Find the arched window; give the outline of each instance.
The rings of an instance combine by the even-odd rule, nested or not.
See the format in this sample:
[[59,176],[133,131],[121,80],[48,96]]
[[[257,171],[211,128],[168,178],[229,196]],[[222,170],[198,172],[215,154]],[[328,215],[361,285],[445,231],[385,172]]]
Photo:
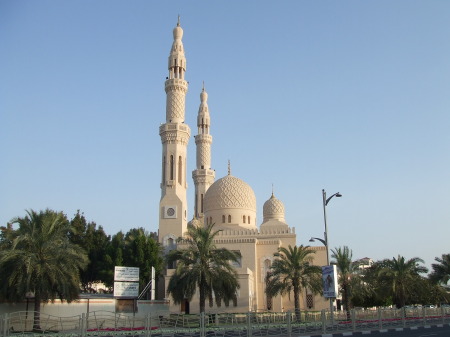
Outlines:
[[225,223],[226,221],[226,216],[224,215],[222,215],[222,223]]
[[203,194],[201,194],[201,201],[200,199],[201,205],[201,213],[203,213],[204,212],[203,207]]
[[[169,251],[170,251],[176,248],[175,242],[173,238],[169,238],[167,241],[167,245],[166,249]],[[173,261],[167,265],[167,268],[170,269],[174,269],[176,268],[176,264],[175,261]]]
[[178,165],[178,182],[181,186],[182,182],[182,171],[183,173],[182,169],[183,165],[182,164],[182,158],[183,157],[179,156]]
[[248,224],[250,224],[251,223],[250,218],[250,216],[248,216]]
[[243,218],[243,222],[245,225],[246,221],[246,217],[244,214]]
[[174,178],[174,158],[172,154],[170,157],[170,180],[173,180]]
[[231,215],[228,215],[228,223],[231,223]]
[[162,176],[162,180],[163,184],[165,184],[166,178],[166,157],[165,155],[163,159]]
[[194,208],[195,216],[199,217],[198,216],[198,196],[199,195],[195,194],[195,203]]
[[213,221],[211,216],[209,219],[210,219],[209,223],[212,224]]

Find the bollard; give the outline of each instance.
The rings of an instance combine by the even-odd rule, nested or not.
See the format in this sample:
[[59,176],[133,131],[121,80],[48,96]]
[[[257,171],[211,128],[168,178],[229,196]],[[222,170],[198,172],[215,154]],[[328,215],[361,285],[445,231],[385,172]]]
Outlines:
[[2,318],[3,332],[3,336],[7,336],[7,329],[8,315],[9,314],[5,313]]
[[146,316],[145,327],[145,336],[148,337],[150,336],[151,330],[151,315],[149,312]]
[[251,325],[251,312],[247,312],[247,337],[251,337],[252,336]]
[[351,315],[352,327],[352,331],[356,331],[356,313],[355,309],[351,309]]
[[292,333],[292,327],[291,322],[292,320],[291,311],[289,311],[285,314],[287,314],[287,333],[288,337],[291,337]]
[[86,337],[87,332],[86,315],[85,313],[82,313],[80,327],[80,336],[84,337],[85,335]]
[[200,337],[205,337],[205,314],[203,311],[200,315]]
[[445,311],[443,306],[441,304],[440,309],[442,320],[442,324],[445,324]]
[[379,325],[379,329],[382,329],[383,324],[382,323],[382,311],[381,311],[382,309],[381,308],[377,308],[377,313]]
[[426,325],[426,309],[423,305],[422,307],[422,310],[423,324]]
[[323,334],[325,334],[326,330],[326,316],[325,311],[323,308],[321,311],[322,330]]
[[406,326],[406,311],[405,307],[402,307],[401,309],[402,321],[402,325],[404,329]]

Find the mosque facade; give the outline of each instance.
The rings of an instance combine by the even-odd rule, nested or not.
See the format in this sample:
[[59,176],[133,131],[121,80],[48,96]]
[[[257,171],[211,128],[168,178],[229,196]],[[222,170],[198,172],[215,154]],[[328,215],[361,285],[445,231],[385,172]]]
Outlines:
[[[289,227],[285,219],[285,209],[283,203],[272,194],[263,206],[263,220],[258,228],[256,198],[252,188],[242,180],[232,175],[229,167],[227,176],[216,180],[215,172],[211,167],[211,147],[213,139],[211,133],[211,119],[207,101],[208,95],[203,85],[200,95],[200,104],[197,116],[197,131],[194,137],[196,149],[196,168],[192,173],[195,190],[194,215],[189,224],[197,226],[215,223],[215,228],[221,230],[215,241],[217,246],[240,252],[242,257],[234,266],[238,274],[240,285],[237,296],[237,306],[207,308],[207,310],[219,312],[226,311],[239,312],[271,310],[277,312],[294,309],[293,295],[268,298],[265,293],[265,279],[279,247],[296,246],[296,235],[294,227]],[[183,243],[177,243],[177,239],[186,232],[188,224],[187,181],[187,148],[191,133],[190,127],[185,122],[185,99],[189,83],[185,80],[186,62],[182,40],[183,32],[179,22],[173,31],[173,42],[168,61],[169,74],[165,81],[166,103],[166,121],[159,128],[162,146],[161,198],[159,208],[159,241],[166,252],[176,248],[182,248]],[[322,297],[313,295],[306,290],[301,295],[301,310],[319,310],[327,308],[329,302]],[[199,311],[198,296],[194,296],[192,300],[176,305],[170,300],[170,312],[194,313]],[[313,264],[326,265],[326,254],[325,247],[313,247],[316,251]],[[169,280],[174,271],[173,266],[168,266],[160,287],[163,298]]]

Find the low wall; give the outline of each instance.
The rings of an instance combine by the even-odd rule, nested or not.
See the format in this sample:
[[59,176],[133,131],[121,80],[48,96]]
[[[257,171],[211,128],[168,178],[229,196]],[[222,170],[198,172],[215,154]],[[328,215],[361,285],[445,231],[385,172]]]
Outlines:
[[[169,301],[159,300],[137,300],[134,311],[132,304],[130,309],[123,311],[120,302],[122,300],[111,298],[96,298],[85,298],[74,301],[70,303],[65,302],[58,299],[53,302],[43,303],[41,305],[41,313],[60,317],[65,316],[65,317],[86,314],[89,312],[98,311],[106,311],[126,314],[135,314],[143,317],[149,313],[158,312],[169,312]],[[30,312],[34,311],[34,299],[30,299],[15,303],[0,303],[0,315],[7,313],[22,311],[26,311]]]

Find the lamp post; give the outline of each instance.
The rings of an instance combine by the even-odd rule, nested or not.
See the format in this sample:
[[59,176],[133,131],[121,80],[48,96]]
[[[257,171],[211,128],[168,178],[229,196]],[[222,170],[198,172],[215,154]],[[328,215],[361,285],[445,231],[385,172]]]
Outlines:
[[[325,224],[324,239],[317,238],[313,237],[308,241],[313,242],[316,240],[320,241],[324,245],[326,249],[327,265],[330,265],[329,250],[328,231],[327,226],[326,207],[331,199],[334,197],[342,197],[342,196],[339,192],[335,193],[329,197],[327,199],[326,192],[323,188],[322,190],[323,202],[324,226]],[[330,311],[333,322],[333,300],[334,299],[330,298]]]

